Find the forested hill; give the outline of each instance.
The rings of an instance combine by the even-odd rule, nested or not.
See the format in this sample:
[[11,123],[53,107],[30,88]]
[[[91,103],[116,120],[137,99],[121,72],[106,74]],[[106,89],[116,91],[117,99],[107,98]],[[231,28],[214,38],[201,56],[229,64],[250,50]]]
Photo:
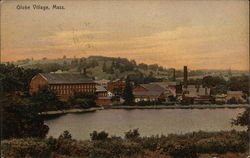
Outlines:
[[[59,59],[50,59],[44,58],[40,60],[27,59],[14,62],[14,64],[24,68],[35,68],[40,69],[44,72],[54,72],[75,73],[84,73],[92,77],[99,79],[105,78],[106,79],[112,79],[125,78],[128,76],[136,78],[151,78],[165,80],[171,80],[173,77],[173,69],[167,69],[157,64],[150,65],[142,63],[137,63],[133,60],[129,60],[125,58],[120,58],[97,56],[91,56],[87,58],[68,58],[65,56]],[[204,71],[190,71],[189,74],[191,76],[200,76],[204,75]],[[182,71],[178,70],[180,71],[176,71],[176,77],[182,77],[183,75]]]

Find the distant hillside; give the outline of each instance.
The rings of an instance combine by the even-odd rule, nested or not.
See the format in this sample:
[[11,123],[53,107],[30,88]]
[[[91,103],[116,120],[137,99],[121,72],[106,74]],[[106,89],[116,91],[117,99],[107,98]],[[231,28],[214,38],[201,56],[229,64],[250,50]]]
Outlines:
[[[59,59],[50,59],[44,58],[41,60],[34,60],[30,59],[20,60],[13,63],[14,64],[24,68],[37,68],[43,70],[44,72],[48,72],[79,73],[84,73],[89,76],[98,79],[115,79],[122,78],[124,79],[128,77],[133,79],[142,80],[141,82],[145,82],[145,80],[171,80],[173,79],[173,70],[164,68],[158,64],[154,64],[150,65],[142,63],[137,63],[133,60],[129,60],[125,58],[119,58],[99,56],[91,56],[87,58],[67,58],[65,56]],[[189,76],[201,78],[206,75],[212,72],[197,70],[189,70]],[[176,78],[182,79],[183,75],[183,70],[176,70]],[[221,73],[222,71],[217,72]]]

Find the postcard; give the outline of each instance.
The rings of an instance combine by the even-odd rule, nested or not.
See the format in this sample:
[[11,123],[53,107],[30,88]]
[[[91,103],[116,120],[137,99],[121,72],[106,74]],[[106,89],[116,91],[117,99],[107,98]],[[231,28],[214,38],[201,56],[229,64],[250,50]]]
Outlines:
[[6,158],[12,157],[91,158],[223,158],[246,158],[249,154],[249,12],[249,2],[245,0],[220,0],[216,1],[206,0],[199,1],[193,0],[125,0],[53,0],[49,1],[37,0],[1,0],[1,23],[0,88],[1,96],[0,100],[1,118],[1,157]]

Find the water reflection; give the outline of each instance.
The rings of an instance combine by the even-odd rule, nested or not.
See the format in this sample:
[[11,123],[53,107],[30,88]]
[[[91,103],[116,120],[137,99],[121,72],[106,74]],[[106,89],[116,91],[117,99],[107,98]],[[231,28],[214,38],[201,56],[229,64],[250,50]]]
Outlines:
[[239,127],[231,127],[231,119],[236,117],[240,113],[244,111],[244,109],[237,108],[239,109],[138,109],[132,110],[114,109],[97,111],[92,113],[74,114],[70,114],[64,115],[54,119],[48,120],[46,122],[50,129],[48,135],[49,136],[57,137],[65,130],[69,130],[73,137],[77,139],[90,139],[89,134],[95,130],[100,131],[104,130],[111,135],[124,136],[124,132],[125,132],[131,129],[139,128],[139,131],[142,136],[149,136],[159,134],[159,135],[163,134],[166,135],[172,133],[178,134],[202,130],[205,131],[216,131],[236,129],[237,130],[242,130],[245,128]]

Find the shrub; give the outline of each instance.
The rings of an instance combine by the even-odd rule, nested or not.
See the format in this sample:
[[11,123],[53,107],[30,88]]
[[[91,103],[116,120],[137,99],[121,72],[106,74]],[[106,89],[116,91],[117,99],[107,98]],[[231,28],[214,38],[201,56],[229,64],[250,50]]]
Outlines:
[[99,133],[96,131],[92,131],[94,132],[90,134],[91,140],[104,140],[108,138],[108,133],[107,133],[104,131],[99,132]]
[[70,131],[65,130],[67,131],[65,131],[59,136],[59,140],[62,139],[72,139],[72,137],[70,133],[68,132]]
[[139,138],[140,136],[139,131],[138,133],[138,129],[133,129],[133,131],[129,130],[128,132],[125,132],[125,138],[128,139],[134,140]]
[[177,142],[173,144],[168,146],[167,149],[168,152],[170,156],[173,156],[175,158],[185,157],[186,158],[196,158],[197,156],[197,152],[195,144],[191,142],[187,141],[182,141],[184,142]]
[[29,156],[34,157],[49,157],[50,153],[49,149],[47,145],[44,141],[40,141],[33,138],[29,138],[27,139],[16,139],[8,140],[1,142],[1,148],[3,149],[3,153],[4,157],[10,157],[17,158]]

